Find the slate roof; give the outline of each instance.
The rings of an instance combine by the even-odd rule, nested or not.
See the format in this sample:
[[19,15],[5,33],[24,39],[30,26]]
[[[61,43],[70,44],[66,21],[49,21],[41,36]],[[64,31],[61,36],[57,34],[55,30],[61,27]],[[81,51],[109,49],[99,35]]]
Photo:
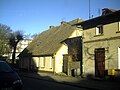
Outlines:
[[116,11],[106,15],[104,15],[94,18],[81,22],[77,24],[75,24],[75,26],[79,26],[79,25],[83,27],[84,30],[95,27],[99,25],[111,24],[109,23],[111,23],[120,21],[120,10],[118,10]]
[[51,28],[48,30],[41,33],[31,42],[27,48],[22,51],[24,52],[21,52],[19,56],[26,56],[30,54],[33,56],[47,56],[55,54],[59,49],[62,45],[61,42],[66,39],[69,38],[69,37],[73,32],[76,28],[75,26],[71,26],[73,25],[81,22],[82,21],[84,20],[77,18],[79,19],[74,20],[70,22],[65,22],[59,26]]
[[107,15],[115,12],[119,10],[117,10],[108,8],[104,8],[103,10],[102,8],[102,15]]

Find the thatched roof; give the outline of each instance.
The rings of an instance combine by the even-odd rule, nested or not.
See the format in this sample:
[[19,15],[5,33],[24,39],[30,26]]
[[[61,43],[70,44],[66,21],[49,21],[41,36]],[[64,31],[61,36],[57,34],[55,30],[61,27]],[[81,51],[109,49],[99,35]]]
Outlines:
[[76,27],[71,25],[76,24],[82,21],[82,19],[77,19],[75,20],[74,20],[70,22],[65,22],[59,26],[50,28],[49,30],[45,31],[40,34],[30,43],[28,47],[24,50],[23,51],[19,56],[22,56],[20,55],[24,56],[28,55],[30,53],[34,56],[51,55],[55,54],[61,46],[62,44],[60,42],[68,38],[70,38],[68,37],[72,34]]

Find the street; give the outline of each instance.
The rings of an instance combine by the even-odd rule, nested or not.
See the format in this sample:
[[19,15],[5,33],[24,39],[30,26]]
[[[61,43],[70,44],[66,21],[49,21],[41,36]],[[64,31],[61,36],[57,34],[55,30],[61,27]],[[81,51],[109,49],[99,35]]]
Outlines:
[[23,77],[21,77],[23,81],[23,90],[89,90],[87,89],[77,87],[69,86],[71,85],[66,85],[54,82],[48,81],[37,79],[26,77],[21,76]]

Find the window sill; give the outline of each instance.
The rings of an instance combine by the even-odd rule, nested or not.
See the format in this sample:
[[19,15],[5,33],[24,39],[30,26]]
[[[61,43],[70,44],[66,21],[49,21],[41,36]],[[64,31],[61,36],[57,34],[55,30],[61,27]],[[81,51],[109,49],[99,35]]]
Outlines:
[[103,36],[103,34],[98,34],[100,35],[96,35],[93,37]]
[[41,67],[43,69],[46,67]]
[[115,32],[118,33],[120,33],[120,31]]

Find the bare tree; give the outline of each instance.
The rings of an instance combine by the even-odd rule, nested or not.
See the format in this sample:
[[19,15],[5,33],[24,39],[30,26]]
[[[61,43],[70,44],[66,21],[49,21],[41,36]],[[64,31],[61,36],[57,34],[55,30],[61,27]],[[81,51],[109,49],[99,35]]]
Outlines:
[[19,41],[23,40],[23,35],[21,31],[18,31],[11,33],[9,40],[9,42],[10,46],[13,48],[12,61],[13,66],[15,62],[16,51],[17,45]]
[[8,38],[12,30],[11,30],[9,26],[2,24],[0,24],[0,54],[1,58],[3,55],[8,53],[10,49],[9,50]]

